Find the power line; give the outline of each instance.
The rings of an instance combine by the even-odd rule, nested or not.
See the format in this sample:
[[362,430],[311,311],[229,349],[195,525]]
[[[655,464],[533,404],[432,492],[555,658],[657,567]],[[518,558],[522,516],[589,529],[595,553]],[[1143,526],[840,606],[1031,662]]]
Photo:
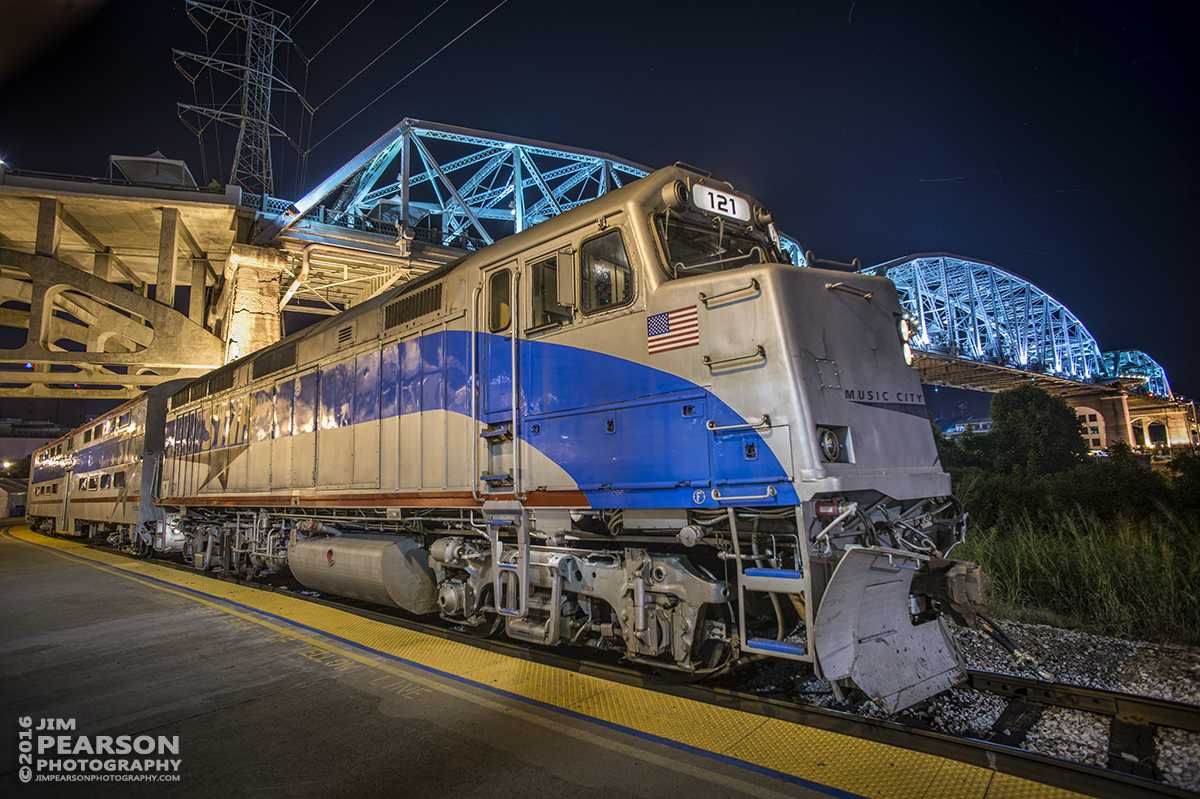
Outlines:
[[361,109],[324,137],[309,149],[310,152],[344,127],[360,115],[413,74],[440,54],[505,4],[509,0],[502,0],[496,6],[473,23],[454,38],[397,81],[373,100],[365,105]]
[[310,61],[315,60],[315,58],[335,40],[363,14],[374,4],[375,0],[370,0],[356,15],[323,46],[308,60]]
[[368,64],[320,103],[314,106],[314,112],[320,108],[360,76],[416,29],[446,4],[450,0],[445,0],[434,9],[377,56]]
[[299,23],[315,6],[320,0],[312,0],[307,9],[303,9],[289,27],[289,32],[296,27]]

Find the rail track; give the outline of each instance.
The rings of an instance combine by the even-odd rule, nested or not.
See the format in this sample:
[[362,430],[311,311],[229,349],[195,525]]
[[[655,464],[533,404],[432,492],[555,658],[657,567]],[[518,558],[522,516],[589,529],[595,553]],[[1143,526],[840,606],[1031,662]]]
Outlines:
[[[954,736],[925,729],[906,713],[890,719],[855,713],[851,708],[820,707],[796,701],[783,690],[756,692],[734,687],[701,683],[684,684],[644,670],[615,657],[607,662],[593,651],[548,649],[502,639],[482,638],[464,630],[416,620],[400,611],[340,597],[313,596],[288,577],[272,585],[207,572],[206,576],[265,591],[278,592],[458,643],[680,697],[944,757],[1102,799],[1169,797],[1196,799],[1200,794],[1163,783],[1154,768],[1154,733],[1160,725],[1200,733],[1200,707],[1129,694],[1030,679],[1012,675],[970,670],[965,688],[1005,697],[1010,703],[984,739]],[[1108,768],[1103,768],[1050,757],[1018,748],[1043,712],[1052,705],[1109,717],[1110,731]],[[191,572],[199,570],[172,561],[150,559],[160,566]],[[135,557],[106,546],[89,544],[101,551]]]

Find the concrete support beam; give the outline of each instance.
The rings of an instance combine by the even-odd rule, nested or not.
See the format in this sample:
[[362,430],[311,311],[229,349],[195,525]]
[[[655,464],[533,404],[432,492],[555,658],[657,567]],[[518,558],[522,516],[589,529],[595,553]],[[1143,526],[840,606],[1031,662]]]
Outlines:
[[[0,350],[0,363],[35,364],[31,372],[11,373],[18,388],[0,388],[0,396],[96,396],[110,398],[127,394],[105,390],[88,390],[86,386],[122,385],[135,395],[137,386],[160,382],[158,377],[138,375],[139,370],[153,370],[160,377],[197,375],[221,363],[223,352],[222,342],[181,314],[62,261],[0,247],[0,264],[6,271],[0,278],[0,296],[28,303],[29,334],[23,347]],[[0,321],[8,326],[21,327],[23,312],[4,308]],[[53,343],[63,339],[83,343],[86,351],[64,351]],[[75,390],[51,388],[51,384],[68,381],[85,387]],[[71,371],[49,372],[49,364],[71,365]],[[99,261],[116,261],[115,253],[100,253]],[[25,273],[21,278],[7,276],[11,270]],[[104,367],[123,367],[124,376]],[[64,311],[68,316],[54,316],[54,310]]]
[[61,203],[57,198],[39,198],[39,209],[35,247],[35,254],[50,257],[56,257],[60,236],[60,217],[62,208]]
[[178,208],[163,207],[158,258],[156,300],[167,307],[172,307],[174,302],[175,274],[178,255],[180,219]]
[[103,243],[69,212],[65,208],[61,208],[59,212],[59,217],[63,225],[64,225],[77,235],[97,252],[103,251],[106,249]]

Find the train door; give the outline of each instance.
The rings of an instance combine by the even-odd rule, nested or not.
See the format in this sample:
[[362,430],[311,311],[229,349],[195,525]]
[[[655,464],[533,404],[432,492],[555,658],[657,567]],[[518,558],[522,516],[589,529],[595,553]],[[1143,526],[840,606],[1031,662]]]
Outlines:
[[[522,480],[526,485],[543,486],[551,490],[569,490],[575,488],[576,483],[556,460],[545,455],[564,441],[561,435],[557,437],[546,426],[559,423],[545,415],[561,411],[567,396],[578,396],[578,387],[563,368],[566,352],[578,352],[562,348],[564,338],[569,340],[575,323],[576,288],[575,253],[564,240],[558,248],[536,253],[525,261],[525,272],[523,278],[522,307],[527,312],[520,321],[524,326],[522,336],[520,386],[524,414],[522,430],[524,441]],[[562,452],[556,452],[554,458],[562,458]]]
[[474,459],[473,477],[477,489],[484,494],[513,494],[518,492],[519,471],[514,440],[519,433],[519,405],[515,377],[519,379],[519,333],[517,300],[520,280],[515,261],[484,273],[480,292],[483,300],[475,303],[477,355],[472,366],[479,370],[474,380],[479,406],[477,413],[484,426],[481,435],[483,446],[476,445],[476,454],[482,449],[482,456]]
[[69,505],[73,480],[73,468],[68,468],[65,472],[63,484],[63,494],[59,505],[60,513],[60,518],[58,521],[58,532],[65,534],[74,534],[73,526],[68,526],[70,518]]

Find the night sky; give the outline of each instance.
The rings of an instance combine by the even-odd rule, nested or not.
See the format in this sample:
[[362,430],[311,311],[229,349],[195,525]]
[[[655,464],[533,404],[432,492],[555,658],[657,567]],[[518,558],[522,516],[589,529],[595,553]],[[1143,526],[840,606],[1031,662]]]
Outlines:
[[[508,0],[447,49],[312,151],[305,171],[288,143],[276,141],[276,195],[296,198],[406,116],[604,151],[654,168],[680,160],[706,169],[763,200],[786,231],[822,258],[872,265],[913,253],[943,251],[995,263],[1032,281],[1073,310],[1104,349],[1142,349],[1164,365],[1176,393],[1200,397],[1200,357],[1196,353],[1200,176],[1200,6],[1194,2],[841,2],[776,3]],[[177,3],[111,0],[78,27],[16,67],[0,61],[0,158],[14,168],[100,176],[110,154],[144,155],[156,150],[187,161],[199,182],[228,176],[232,137],[222,143],[220,168],[211,139],[204,162],[196,138],[178,120],[175,103],[194,101],[193,87],[172,65],[171,49],[204,50],[206,40]],[[276,62],[319,110],[303,135],[297,100],[276,96],[272,111],[295,136],[313,145],[494,7],[500,0],[375,1],[338,39],[330,38],[369,2],[321,0],[293,27],[294,40],[313,60],[306,73],[296,53],[280,48]],[[29,24],[0,8],[0,53]],[[351,84],[326,99],[428,13],[437,12]],[[280,0],[273,7],[296,15],[312,3]]]

